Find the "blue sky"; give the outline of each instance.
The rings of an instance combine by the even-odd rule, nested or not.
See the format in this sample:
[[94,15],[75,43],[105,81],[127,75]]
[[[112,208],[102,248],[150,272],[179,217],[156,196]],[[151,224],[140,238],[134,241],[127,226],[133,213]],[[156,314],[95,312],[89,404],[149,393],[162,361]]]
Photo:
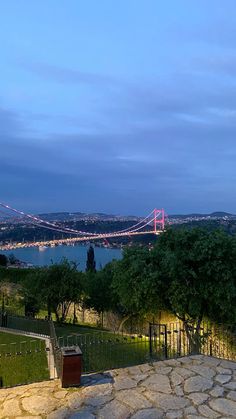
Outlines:
[[0,24],[0,151],[0,171],[1,201],[30,212],[55,211],[95,211],[129,214],[145,214],[155,207],[164,207],[168,213],[206,212],[224,210],[236,213],[236,5],[235,0],[165,0],[121,0],[117,2],[110,0],[43,0],[39,1],[21,0],[9,0],[1,3]]

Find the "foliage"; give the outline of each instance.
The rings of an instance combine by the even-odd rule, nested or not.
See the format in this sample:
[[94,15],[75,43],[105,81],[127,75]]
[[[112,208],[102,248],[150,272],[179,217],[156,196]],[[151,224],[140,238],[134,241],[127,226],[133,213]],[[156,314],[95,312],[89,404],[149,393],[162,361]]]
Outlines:
[[24,284],[24,294],[25,302],[28,303],[28,298],[36,297],[36,300],[32,303],[36,303],[40,305],[47,304],[48,316],[51,317],[51,312],[55,313],[57,322],[64,322],[68,313],[71,303],[78,300],[82,292],[81,285],[81,279],[82,273],[77,271],[75,263],[69,263],[65,258],[60,264],[54,264],[47,268],[39,269],[37,273],[34,273],[33,277],[29,275]]
[[113,263],[109,263],[101,270],[97,272],[86,272],[84,279],[84,285],[85,299],[84,301],[87,307],[95,309],[101,315],[104,311],[108,311],[114,309],[116,305],[116,296],[113,291],[112,285],[113,271]]
[[149,279],[149,272],[151,259],[149,250],[145,248],[134,248],[125,249],[122,260],[115,262],[114,269],[113,281],[112,285],[114,289],[119,297],[119,302],[124,312],[131,315],[144,314],[148,312],[152,312],[154,307],[153,292]]
[[37,268],[29,268],[31,269],[25,268],[9,268],[1,267],[0,265],[0,282],[3,281],[5,281],[15,283],[23,283],[26,278],[30,273],[32,276],[39,271],[38,270]]
[[115,264],[113,279],[113,287],[117,293],[121,305],[126,315],[144,315],[162,308],[170,311],[183,321],[187,332],[194,342],[198,339],[201,321],[205,315],[213,320],[236,323],[236,242],[234,238],[219,230],[211,232],[202,229],[180,230],[169,229],[160,236],[153,250],[135,248],[126,250],[123,259]]
[[235,322],[236,318],[236,244],[235,239],[220,231],[209,232],[205,230],[199,229],[186,230],[184,229],[176,231],[170,229],[161,236],[152,253],[152,268],[151,273],[153,284],[158,289],[157,296],[157,301],[161,301],[165,308],[169,309],[179,317],[182,321],[199,322],[205,315],[214,320]]

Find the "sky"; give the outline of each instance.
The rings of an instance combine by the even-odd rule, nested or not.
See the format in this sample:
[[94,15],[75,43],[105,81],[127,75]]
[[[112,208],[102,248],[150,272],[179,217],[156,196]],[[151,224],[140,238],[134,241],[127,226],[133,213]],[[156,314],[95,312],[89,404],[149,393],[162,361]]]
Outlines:
[[32,213],[59,211],[77,211],[145,215],[155,208],[164,208],[168,214],[225,210],[236,214],[236,0],[99,0],[39,0],[0,0],[0,201]]

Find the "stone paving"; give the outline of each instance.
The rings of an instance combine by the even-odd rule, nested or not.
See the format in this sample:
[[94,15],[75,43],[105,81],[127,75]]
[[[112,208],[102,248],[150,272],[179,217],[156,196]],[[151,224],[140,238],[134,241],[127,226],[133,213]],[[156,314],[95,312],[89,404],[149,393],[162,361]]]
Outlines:
[[114,370],[101,374],[94,374],[83,377],[83,386],[76,389],[61,389],[59,380],[57,380],[0,390],[0,418],[27,419],[31,418],[56,419],[68,418],[73,419],[92,419],[96,418],[111,419],[157,419],[164,418],[173,419],[236,418],[236,363],[199,355],[141,365],[124,369]]

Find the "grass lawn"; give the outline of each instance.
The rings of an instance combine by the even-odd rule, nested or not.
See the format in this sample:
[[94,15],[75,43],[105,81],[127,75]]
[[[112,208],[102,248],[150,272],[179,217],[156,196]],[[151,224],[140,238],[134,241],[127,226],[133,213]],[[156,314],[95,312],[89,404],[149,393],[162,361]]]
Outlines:
[[3,387],[11,386],[49,379],[49,375],[47,359],[45,348],[45,341],[11,333],[0,332],[0,375]]
[[[136,336],[116,334],[92,327],[86,327],[75,325],[64,325],[62,326],[56,326],[56,331],[60,346],[68,346],[79,345],[83,354],[83,371],[86,372],[100,371],[109,369],[135,365],[149,361],[149,338],[144,335]],[[162,358],[163,352],[162,348],[158,348],[158,357]]]

